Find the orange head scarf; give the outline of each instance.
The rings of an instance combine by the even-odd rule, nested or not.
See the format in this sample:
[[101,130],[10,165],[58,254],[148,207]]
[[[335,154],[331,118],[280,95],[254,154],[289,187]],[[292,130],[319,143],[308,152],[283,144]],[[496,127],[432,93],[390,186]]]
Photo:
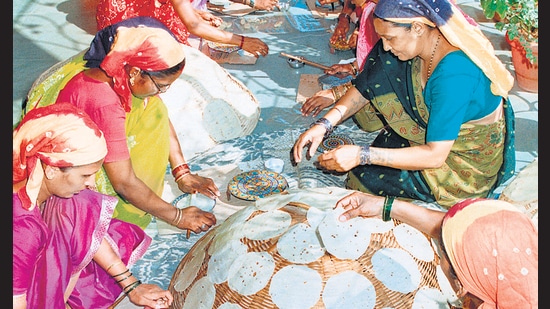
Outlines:
[[465,290],[480,298],[484,302],[479,308],[497,308],[501,309],[530,308],[538,308],[538,232],[533,222],[513,205],[505,201],[479,198],[465,200],[451,207],[444,217],[442,224],[442,241],[452,266]]
[[91,164],[104,158],[107,153],[107,147],[103,134],[92,120],[83,112],[77,109],[74,105],[67,103],[57,103],[48,106],[34,109],[28,112],[13,132],[13,184],[26,180],[26,185],[17,191],[25,209],[34,209],[44,174],[41,162],[58,167],[67,167]]
[[161,28],[143,26],[133,27],[128,27],[120,26],[117,30],[111,49],[102,61],[100,67],[114,80],[114,89],[121,99],[124,108],[127,113],[131,110],[132,100],[132,94],[128,84],[129,76],[125,69],[125,65],[134,66],[146,71],[159,71],[171,68],[183,61],[185,56],[182,46],[169,32]]

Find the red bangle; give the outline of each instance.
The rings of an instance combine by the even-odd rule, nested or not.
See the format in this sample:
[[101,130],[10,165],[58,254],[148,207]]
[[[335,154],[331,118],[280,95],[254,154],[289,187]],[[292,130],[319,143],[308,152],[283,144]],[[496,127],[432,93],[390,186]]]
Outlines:
[[244,40],[245,39],[244,36],[241,36],[241,39],[239,47],[241,50],[243,48]]
[[177,177],[180,170],[186,170],[188,173],[190,169],[189,166],[185,163],[183,163],[178,165],[172,169],[172,173],[173,177]]
[[185,176],[188,175],[192,174],[189,172],[191,171],[187,171],[179,175],[177,176],[179,177],[175,177],[175,181],[176,183]]

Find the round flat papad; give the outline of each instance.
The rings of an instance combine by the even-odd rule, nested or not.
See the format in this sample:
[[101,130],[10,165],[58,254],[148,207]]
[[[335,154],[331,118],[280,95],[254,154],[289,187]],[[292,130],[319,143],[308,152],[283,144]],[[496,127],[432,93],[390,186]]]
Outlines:
[[270,286],[269,291],[274,304],[281,309],[306,308],[310,308],[318,302],[322,288],[322,279],[318,272],[305,266],[295,265],[290,265],[283,268],[273,275]]
[[374,285],[364,276],[355,271],[345,271],[333,276],[327,280],[322,297],[325,305],[327,309],[350,308],[356,308],[369,309],[374,308],[376,301],[376,293]]
[[284,191],[288,188],[288,184],[286,180],[282,175],[275,172],[263,170],[252,170],[236,175],[228,184],[228,191],[234,196],[241,199],[253,201],[276,193],[280,193]]
[[263,252],[249,252],[235,261],[228,270],[228,284],[231,289],[243,295],[249,295],[254,294],[265,287],[271,278],[272,275],[275,268],[275,262],[273,258],[269,253]]

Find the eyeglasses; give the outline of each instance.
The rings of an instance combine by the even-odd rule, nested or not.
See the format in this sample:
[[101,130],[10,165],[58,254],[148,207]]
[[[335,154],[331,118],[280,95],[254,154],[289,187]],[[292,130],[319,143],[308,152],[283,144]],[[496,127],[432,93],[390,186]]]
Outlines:
[[168,90],[171,85],[171,84],[162,85],[162,86],[157,83],[149,73],[150,72],[144,71],[142,71],[142,73],[148,76],[151,80],[157,89],[158,93],[164,93]]

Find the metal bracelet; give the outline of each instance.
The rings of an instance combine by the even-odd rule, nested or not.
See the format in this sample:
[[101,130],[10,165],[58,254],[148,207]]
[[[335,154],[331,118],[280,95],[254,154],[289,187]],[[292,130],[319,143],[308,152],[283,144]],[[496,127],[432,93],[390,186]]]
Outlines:
[[326,137],[332,133],[334,129],[332,124],[331,124],[329,120],[323,117],[318,119],[313,123],[310,126],[310,128],[316,125],[320,125],[324,127],[326,131],[324,135],[324,137]]
[[361,146],[361,149],[359,154],[360,158],[360,165],[364,165],[366,164],[371,165],[370,149],[370,145],[363,145],[365,146]]

